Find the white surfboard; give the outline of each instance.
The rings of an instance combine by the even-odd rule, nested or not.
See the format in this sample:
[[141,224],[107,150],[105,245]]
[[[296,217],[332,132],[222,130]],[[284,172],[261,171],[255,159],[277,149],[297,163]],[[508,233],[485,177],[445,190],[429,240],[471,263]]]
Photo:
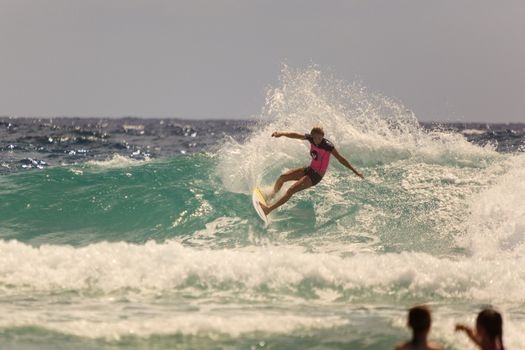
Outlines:
[[258,187],[257,187],[253,189],[252,198],[252,202],[255,210],[259,216],[267,226],[268,224],[268,219],[262,208],[260,204],[261,203],[267,206],[266,200],[265,199],[262,193]]

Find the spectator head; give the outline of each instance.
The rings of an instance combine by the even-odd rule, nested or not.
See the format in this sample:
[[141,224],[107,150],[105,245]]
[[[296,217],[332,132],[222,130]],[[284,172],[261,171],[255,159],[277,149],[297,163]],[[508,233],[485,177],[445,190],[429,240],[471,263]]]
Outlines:
[[500,313],[490,308],[481,311],[478,315],[476,321],[476,330],[478,334],[483,337],[487,338],[492,341],[502,341],[502,317]]
[[418,334],[425,333],[429,331],[431,326],[431,316],[430,309],[425,306],[416,306],[409,309],[408,322],[408,326],[412,329],[414,333]]

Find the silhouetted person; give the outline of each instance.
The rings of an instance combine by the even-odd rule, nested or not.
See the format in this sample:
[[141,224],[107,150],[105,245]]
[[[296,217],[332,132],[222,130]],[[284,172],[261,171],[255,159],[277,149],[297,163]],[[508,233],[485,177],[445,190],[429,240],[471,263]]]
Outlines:
[[473,342],[482,350],[504,350],[502,335],[503,337],[502,325],[503,323],[501,313],[489,308],[481,311],[478,315],[476,321],[476,331],[466,325],[458,324],[456,326],[456,331],[464,331]]
[[395,350],[443,350],[442,346],[438,344],[428,342],[427,338],[431,327],[431,316],[429,308],[425,306],[415,306],[409,310],[408,319],[408,325],[412,330],[412,338],[410,341],[400,344],[395,347]]

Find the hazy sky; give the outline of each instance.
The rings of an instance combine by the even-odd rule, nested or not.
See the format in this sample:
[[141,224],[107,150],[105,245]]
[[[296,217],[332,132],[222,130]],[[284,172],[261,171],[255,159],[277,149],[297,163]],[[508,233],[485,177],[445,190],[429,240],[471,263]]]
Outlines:
[[127,116],[194,118],[247,118],[261,111],[267,87],[277,83],[283,62],[293,68],[305,67],[312,63],[346,81],[360,80],[369,89],[400,100],[422,120],[525,122],[525,1],[445,0],[372,1],[240,0],[177,1],[143,0],[0,0],[0,115],[43,116]]

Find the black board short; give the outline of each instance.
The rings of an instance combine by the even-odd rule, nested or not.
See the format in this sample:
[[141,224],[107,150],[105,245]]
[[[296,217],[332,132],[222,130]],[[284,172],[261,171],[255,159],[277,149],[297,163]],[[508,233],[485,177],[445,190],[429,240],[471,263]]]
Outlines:
[[322,179],[322,176],[311,168],[312,167],[308,166],[304,168],[304,174],[310,178],[313,186],[317,185]]

